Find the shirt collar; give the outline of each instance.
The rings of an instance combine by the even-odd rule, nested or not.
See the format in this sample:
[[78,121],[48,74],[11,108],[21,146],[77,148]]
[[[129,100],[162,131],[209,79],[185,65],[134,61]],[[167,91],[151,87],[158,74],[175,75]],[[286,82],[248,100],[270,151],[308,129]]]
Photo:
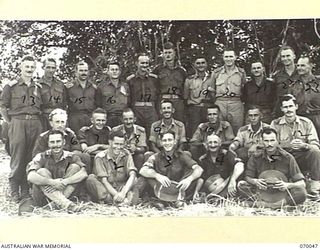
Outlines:
[[[280,119],[279,124],[282,124],[280,125],[284,124],[288,124],[285,119],[285,116],[282,116]],[[293,122],[296,123],[300,124],[300,118],[297,114],[296,116],[296,120]]]
[[[240,73],[239,69],[236,65],[234,69],[232,72],[233,74],[236,73]],[[226,68],[224,65],[223,68],[221,72],[223,73],[227,73]]]
[[[260,121],[260,124],[259,129],[254,133],[262,132],[260,131],[264,128],[263,124],[264,123]],[[251,124],[249,122],[248,126],[248,130],[251,132],[255,132],[254,131]]]
[[[23,80],[21,76],[18,80],[18,85],[22,85],[25,84],[26,85],[24,80]],[[35,86],[35,82],[34,79],[31,79],[31,83],[30,86]]]
[[[125,153],[122,151],[120,152],[118,156],[115,156],[113,152],[112,147],[107,147],[109,148],[105,151],[105,155],[107,160],[118,161],[125,156]],[[115,157],[116,157],[116,159],[112,158]]]
[[[165,124],[163,119],[161,119],[161,126],[166,126],[166,124]],[[171,126],[174,126],[175,124],[175,120],[172,118]]]
[[[90,88],[88,87],[92,86],[92,83],[88,80],[87,79],[85,88]],[[79,80],[77,79],[75,79],[75,85],[77,86],[81,86]]]
[[[137,125],[135,124],[133,124],[133,132],[136,136],[138,134],[137,131]],[[126,132],[124,124],[121,124],[122,128],[122,131],[125,136],[126,134]]]
[[[210,75],[209,72],[207,72],[206,70],[205,75],[203,79],[203,82],[207,80],[208,79]],[[197,71],[196,72],[194,76],[195,80],[197,78],[200,78]]]
[[[59,161],[63,160],[70,156],[70,152],[68,151],[63,150],[63,152],[61,156],[58,160]],[[53,159],[51,150],[49,150],[51,149],[47,150],[45,154],[48,156]]]

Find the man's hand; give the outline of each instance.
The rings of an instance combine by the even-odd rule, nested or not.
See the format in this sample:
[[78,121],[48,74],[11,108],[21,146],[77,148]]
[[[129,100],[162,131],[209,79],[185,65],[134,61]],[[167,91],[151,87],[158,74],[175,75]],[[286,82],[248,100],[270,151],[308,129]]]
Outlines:
[[135,144],[131,144],[130,142],[129,146],[128,144],[126,148],[132,153],[134,153],[135,152],[137,148]]
[[119,192],[118,192],[114,195],[113,199],[115,202],[119,202],[119,203],[123,202],[126,196],[125,192],[121,191]]
[[284,191],[288,189],[289,183],[287,183],[283,181],[280,180],[274,184],[274,188],[280,190],[280,191]]
[[197,203],[201,201],[201,199],[199,194],[196,190],[193,196],[193,200],[192,198],[193,202]]
[[169,187],[171,184],[171,180],[166,176],[159,174],[157,174],[155,178],[155,179],[165,187]]
[[235,196],[237,192],[236,185],[237,187],[236,181],[234,180],[230,180],[230,181],[228,185],[228,194],[231,196]]
[[182,180],[178,183],[177,188],[180,188],[180,190],[185,191],[190,185],[192,181],[192,179],[191,179],[187,177],[188,178],[186,178]]
[[66,186],[63,181],[63,179],[51,179],[50,183],[50,187],[51,186],[56,189],[61,191],[65,189],[66,187]]
[[291,145],[292,149],[297,150],[306,148],[308,144],[303,142],[301,139],[295,139],[291,141]]
[[266,184],[265,179],[255,179],[255,185],[256,185],[258,189],[265,190],[267,189],[267,182]]
[[84,153],[88,153],[89,154],[93,153],[93,152],[98,150],[99,149],[99,145],[91,145],[93,146],[88,146],[87,148],[83,150]]

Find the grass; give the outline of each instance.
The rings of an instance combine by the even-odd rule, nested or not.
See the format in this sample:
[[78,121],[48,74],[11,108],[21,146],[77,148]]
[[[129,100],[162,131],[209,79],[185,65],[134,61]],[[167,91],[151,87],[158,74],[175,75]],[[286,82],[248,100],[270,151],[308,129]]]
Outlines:
[[11,218],[24,217],[43,218],[66,217],[80,217],[84,218],[97,217],[213,217],[236,216],[246,216],[244,217],[259,216],[316,216],[320,215],[320,203],[308,200],[302,205],[295,207],[283,207],[280,209],[274,210],[267,208],[258,208],[249,206],[237,199],[218,199],[209,198],[204,203],[196,204],[188,204],[181,208],[175,208],[169,207],[161,212],[159,210],[146,204],[141,204],[134,206],[118,207],[98,204],[91,202],[82,204],[85,206],[85,210],[78,213],[71,214],[63,210],[53,210],[41,208],[37,208],[31,213],[23,213],[22,216],[18,216],[18,204],[7,200],[8,180],[8,175],[10,170],[9,165],[10,158],[1,147],[0,152],[0,218]]

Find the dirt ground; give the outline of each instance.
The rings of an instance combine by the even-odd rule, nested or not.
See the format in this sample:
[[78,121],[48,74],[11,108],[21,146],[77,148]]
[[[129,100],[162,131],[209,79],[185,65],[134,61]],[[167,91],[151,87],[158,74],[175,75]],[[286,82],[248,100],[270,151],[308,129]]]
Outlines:
[[[212,217],[235,216],[244,216],[248,217],[255,216],[320,216],[320,203],[315,202],[308,200],[302,205],[295,208],[289,207],[284,207],[278,210],[274,210],[263,208],[249,207],[237,200],[223,200],[219,202],[209,200],[205,203],[197,204],[189,204],[179,209],[170,207],[163,211],[160,211],[153,207],[144,204],[131,207],[120,207],[96,204],[92,202],[86,203],[80,203],[85,207],[84,211],[74,214],[70,214],[63,210],[53,210],[40,208],[36,208],[33,213],[26,213],[22,214],[22,217],[37,217],[41,218],[62,217],[81,217],[85,218],[92,217],[166,217],[170,216],[177,217]],[[9,164],[10,158],[6,153],[3,147],[3,144],[0,144],[0,218],[18,218],[18,204],[12,202],[6,199],[8,189],[8,176],[10,169]]]

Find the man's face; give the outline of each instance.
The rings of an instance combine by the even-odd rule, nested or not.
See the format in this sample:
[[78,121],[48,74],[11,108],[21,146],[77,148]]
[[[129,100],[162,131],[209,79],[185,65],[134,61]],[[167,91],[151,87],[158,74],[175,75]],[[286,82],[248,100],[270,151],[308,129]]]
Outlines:
[[289,100],[287,101],[283,101],[282,103],[281,110],[284,114],[286,117],[291,118],[296,116],[296,112],[298,108],[298,105],[295,104],[293,100]]
[[311,74],[312,70],[312,64],[310,63],[308,58],[300,58],[297,63],[297,70],[298,74],[302,76],[309,75]]
[[67,122],[67,116],[62,114],[57,114],[52,117],[52,121],[50,121],[50,124],[53,130],[58,130],[62,132],[64,132],[66,128]]
[[248,118],[251,125],[256,125],[260,122],[261,116],[261,111],[260,113],[259,109],[252,109],[248,111]]
[[218,122],[219,120],[219,110],[216,108],[208,108],[207,111],[207,118],[209,122],[209,123],[214,124]]
[[194,65],[194,66],[198,73],[199,72],[205,72],[207,69],[207,62],[205,58],[199,58],[195,60]]
[[149,64],[150,60],[148,56],[139,56],[137,63],[138,70],[141,72],[146,73],[149,71]]
[[275,151],[277,146],[278,146],[278,143],[275,132],[270,134],[263,134],[262,139],[263,139],[263,143],[266,150],[266,151],[271,153]]
[[175,58],[175,53],[174,49],[164,49],[163,52],[163,56],[164,60],[169,62],[174,60]]
[[32,77],[34,72],[36,68],[36,64],[35,61],[23,61],[21,64],[20,68],[21,70],[21,74],[23,77],[30,78]]
[[206,149],[210,152],[217,152],[221,146],[221,142],[220,138],[216,135],[209,135],[207,138],[207,140],[205,144]]
[[76,72],[76,76],[79,80],[84,81],[88,79],[89,73],[89,68],[87,64],[82,64],[84,65],[78,65],[77,68]]
[[170,119],[172,116],[174,112],[174,108],[173,108],[171,103],[165,103],[167,102],[161,104],[161,108],[160,112],[163,118],[166,119]]
[[165,134],[164,134],[161,140],[161,144],[164,149],[166,152],[170,152],[174,147],[176,143],[175,139],[173,135],[174,134],[167,133]]
[[233,51],[225,51],[223,54],[223,60],[225,64],[225,65],[230,67],[235,65],[236,57],[235,52]]
[[255,62],[257,63],[252,63],[251,68],[251,72],[254,77],[259,77],[263,75],[264,69],[264,68],[261,62]]
[[132,128],[136,119],[135,118],[134,114],[131,110],[130,112],[124,112],[123,115],[123,123],[126,128]]
[[63,148],[65,141],[61,134],[50,134],[48,140],[48,146],[52,153],[56,155],[61,153],[63,150]]
[[112,148],[113,152],[115,155],[119,155],[120,153],[124,148],[125,143],[125,139],[120,137],[115,136],[113,140],[110,141],[110,144]]
[[284,49],[286,50],[282,50],[280,54],[281,62],[286,66],[293,65],[294,63],[295,57],[296,59],[294,52],[290,49]]
[[50,61],[46,61],[44,67],[44,74],[45,76],[50,78],[54,76],[54,74],[56,71],[57,67],[55,62]]
[[94,113],[92,117],[92,123],[95,129],[100,130],[101,130],[105,127],[107,120],[107,116],[106,114],[98,113]]
[[109,65],[107,73],[111,80],[112,79],[118,79],[119,77],[121,72],[119,66],[115,64],[116,65],[111,65],[113,64]]

